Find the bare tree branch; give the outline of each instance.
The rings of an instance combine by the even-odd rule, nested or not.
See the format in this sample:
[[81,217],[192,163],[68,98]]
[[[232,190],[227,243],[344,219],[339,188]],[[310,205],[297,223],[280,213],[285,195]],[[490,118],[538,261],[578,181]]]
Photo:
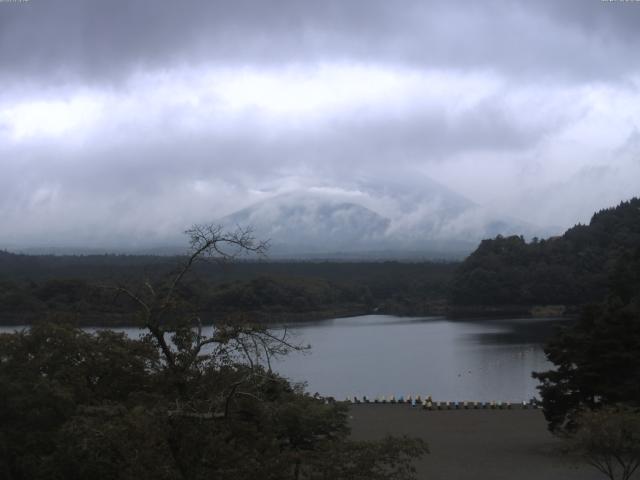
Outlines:
[[105,286],[105,288],[113,290],[118,293],[122,293],[126,295],[144,309],[144,311],[149,315],[151,311],[151,307],[138,296],[136,295],[127,288],[123,286],[120,285],[116,286]]

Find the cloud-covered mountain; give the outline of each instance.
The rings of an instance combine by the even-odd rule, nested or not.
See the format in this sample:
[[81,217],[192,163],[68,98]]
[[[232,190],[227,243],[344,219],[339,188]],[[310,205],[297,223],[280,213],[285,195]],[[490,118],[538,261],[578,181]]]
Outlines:
[[543,231],[514,218],[496,218],[480,207],[435,182],[428,181],[412,189],[410,181],[400,193],[392,184],[386,188],[378,184],[361,183],[352,190],[329,188],[316,188],[276,195],[224,217],[220,222],[227,228],[251,226],[257,238],[270,239],[271,244],[270,255],[277,257],[288,256],[339,256],[354,257],[367,256],[395,258],[402,257],[452,257],[461,256],[473,250],[481,239],[503,234],[543,235]]
[[[0,1],[0,188],[0,249],[52,251],[168,251],[166,245],[185,246],[184,230],[194,223],[206,223],[286,192],[341,189],[342,201],[366,208],[388,220],[385,237],[405,249],[441,244],[449,249],[454,241],[472,242],[502,231],[522,232],[507,215],[540,225],[558,224],[561,232],[577,222],[587,222],[593,211],[637,195],[640,175],[640,27],[638,2],[569,0],[454,2],[427,0],[329,0],[319,1],[183,0],[179,2],[139,0],[94,0]],[[426,174],[485,208],[481,208],[422,179]],[[367,233],[337,241],[339,228],[328,238],[340,248],[361,238],[370,241]],[[292,221],[284,211],[280,218],[284,228]],[[318,222],[341,225],[318,214]]]
[[257,237],[270,239],[273,252],[297,254],[305,253],[354,252],[382,248],[388,240],[387,233],[391,223],[389,219],[361,205],[327,195],[296,192],[276,196],[268,200],[240,210],[222,219],[222,224],[230,228],[236,226],[252,226]]

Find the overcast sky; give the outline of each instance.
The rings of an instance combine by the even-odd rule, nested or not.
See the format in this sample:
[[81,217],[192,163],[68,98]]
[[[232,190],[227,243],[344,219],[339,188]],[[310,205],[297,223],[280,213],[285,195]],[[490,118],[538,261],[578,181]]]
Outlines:
[[589,218],[592,212],[640,193],[640,2],[588,0],[485,1],[293,0],[272,1],[102,0],[0,1],[0,246],[106,244],[130,239],[134,243],[173,241],[190,223],[210,221],[278,193],[321,189],[347,195],[376,196],[382,187],[391,201],[406,189],[432,188],[434,180],[499,216],[512,216],[534,224],[566,227]]

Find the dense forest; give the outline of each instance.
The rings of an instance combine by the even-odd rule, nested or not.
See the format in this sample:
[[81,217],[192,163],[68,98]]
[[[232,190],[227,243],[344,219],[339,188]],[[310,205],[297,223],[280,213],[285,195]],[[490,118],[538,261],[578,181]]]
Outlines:
[[559,305],[578,306],[602,300],[606,295],[611,278],[626,268],[640,244],[640,199],[634,198],[615,207],[602,210],[594,214],[588,225],[577,225],[565,232],[562,236],[541,240],[535,238],[528,243],[522,236],[501,237],[482,241],[478,248],[459,266],[451,285],[451,303],[456,306],[539,305]]
[[[303,262],[237,261],[232,263],[202,262],[195,266],[193,274],[182,287],[181,293],[206,319],[216,319],[222,316],[245,314],[262,321],[302,320],[369,313],[423,314],[444,312],[447,289],[456,264],[432,262],[405,263],[401,262]],[[178,257],[108,255],[76,256],[31,256],[0,252],[0,322],[7,324],[29,323],[41,317],[74,319],[78,324],[89,325],[129,324],[135,307],[129,299],[114,293],[113,286],[129,284],[143,278],[158,279],[175,269],[185,259]]]

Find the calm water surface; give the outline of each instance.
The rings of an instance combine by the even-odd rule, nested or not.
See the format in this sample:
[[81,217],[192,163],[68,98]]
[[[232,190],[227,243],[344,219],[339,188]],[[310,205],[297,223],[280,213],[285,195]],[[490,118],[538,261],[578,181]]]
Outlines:
[[[298,343],[311,345],[311,351],[303,353],[293,353],[275,362],[274,369],[295,382],[307,381],[307,390],[342,399],[347,396],[412,395],[431,395],[435,400],[520,401],[536,396],[536,381],[531,378],[531,372],[550,368],[542,349],[545,338],[553,332],[554,326],[566,324],[566,319],[521,319],[452,321],[437,317],[410,318],[379,315],[372,315],[287,325],[287,329]],[[132,336],[137,336],[138,329],[122,329]]]
[[566,320],[552,319],[524,319],[452,321],[441,318],[403,318],[391,316],[374,315],[330,320],[309,324],[290,326],[299,342],[311,344],[312,350],[306,354],[293,354],[277,363],[277,370],[294,381],[307,381],[309,391],[342,398],[350,395],[374,397],[380,395],[430,395],[437,400],[518,401],[527,400],[537,395],[536,382],[531,376],[532,371],[546,370],[550,367],[542,349],[544,341],[557,325],[566,324]]

